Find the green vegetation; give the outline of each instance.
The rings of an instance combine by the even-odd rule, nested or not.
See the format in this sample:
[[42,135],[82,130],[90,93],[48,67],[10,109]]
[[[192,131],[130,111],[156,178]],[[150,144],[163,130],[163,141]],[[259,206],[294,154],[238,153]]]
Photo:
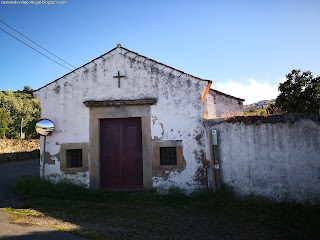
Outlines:
[[[21,178],[16,183],[14,189],[26,202],[25,207],[30,208],[27,212],[25,209],[5,209],[15,215],[14,221],[36,223],[45,217],[48,225],[92,239],[135,238],[132,232],[139,232],[148,236],[154,236],[155,232],[162,232],[165,239],[169,236],[184,234],[190,238],[198,239],[196,233],[200,231],[203,236],[214,236],[211,234],[225,234],[230,231],[235,231],[238,236],[244,235],[244,239],[273,239],[281,234],[281,239],[309,239],[320,235],[320,205],[304,205],[291,202],[274,203],[256,195],[241,199],[234,192],[232,188],[224,185],[221,192],[215,194],[207,190],[199,190],[188,196],[178,189],[170,189],[169,194],[160,194],[153,192],[130,192],[99,190],[92,191],[82,186],[74,185],[68,182],[61,182],[54,184],[48,181],[42,181],[38,178]],[[222,226],[229,226],[227,230]],[[218,230],[213,226],[219,226]]]
[[4,111],[0,108],[0,139],[4,138],[5,137],[5,133],[7,132],[9,128],[8,129],[8,124],[9,122],[8,117]]
[[35,131],[35,123],[40,117],[41,108],[40,107],[40,102],[31,95],[32,90],[29,86],[25,86],[23,91],[13,92],[9,90],[0,92],[0,138],[20,139],[21,126],[22,124],[22,130],[25,135],[25,138],[28,139],[39,138]]
[[314,77],[310,71],[301,72],[301,70],[292,70],[292,72],[286,75],[286,80],[284,83],[280,83],[279,88],[280,94],[276,100],[275,105],[285,113],[313,113],[319,111],[320,107],[320,76]]
[[268,105],[262,108],[253,108],[252,110],[248,111],[245,110],[244,112],[244,116],[264,116],[266,117],[270,115],[277,115],[285,113],[279,109],[274,103],[270,102],[269,101]]
[[276,114],[299,113],[315,113],[319,111],[320,107],[320,76],[314,77],[310,71],[301,72],[301,70],[297,70],[293,69],[290,73],[286,75],[286,81],[279,84],[280,95],[276,98],[275,103],[270,103],[266,106],[262,108],[254,108],[249,111],[244,111],[245,116],[267,116]]

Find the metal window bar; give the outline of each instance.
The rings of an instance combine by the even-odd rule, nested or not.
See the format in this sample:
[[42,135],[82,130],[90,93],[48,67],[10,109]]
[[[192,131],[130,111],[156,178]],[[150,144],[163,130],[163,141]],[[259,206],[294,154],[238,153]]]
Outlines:
[[67,168],[77,168],[82,167],[82,149],[73,149],[71,150],[66,150],[67,164]]
[[160,147],[160,165],[177,165],[176,147]]

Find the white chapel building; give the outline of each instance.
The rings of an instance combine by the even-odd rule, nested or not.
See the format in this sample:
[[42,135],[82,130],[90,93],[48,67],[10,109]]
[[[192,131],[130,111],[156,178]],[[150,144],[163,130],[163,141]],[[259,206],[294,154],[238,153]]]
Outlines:
[[[178,187],[187,191],[206,186],[206,181],[210,181],[210,170],[208,180],[205,174],[204,164],[208,160],[210,168],[210,154],[207,150],[208,138],[202,120],[218,117],[219,108],[224,108],[217,100],[223,98],[228,102],[230,111],[243,111],[243,99],[238,98],[210,90],[212,82],[186,73],[156,61],[125,48],[119,44],[114,49],[37,90],[33,94],[41,103],[42,118],[53,120],[56,129],[46,139],[45,166],[45,177],[51,180],[56,181],[67,179],[77,184],[82,184],[93,189],[101,188],[114,189],[153,189],[166,190],[172,187]],[[40,144],[43,151],[43,138]],[[40,162],[43,167],[43,155]]]

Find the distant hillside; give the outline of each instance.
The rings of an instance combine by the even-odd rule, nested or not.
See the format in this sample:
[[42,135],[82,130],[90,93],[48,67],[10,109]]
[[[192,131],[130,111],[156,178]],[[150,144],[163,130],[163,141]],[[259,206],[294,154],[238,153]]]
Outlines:
[[255,103],[250,104],[246,105],[244,105],[244,109],[246,110],[250,110],[254,108],[257,109],[261,109],[268,105],[270,103],[275,103],[275,99],[270,99],[272,100],[261,100]]

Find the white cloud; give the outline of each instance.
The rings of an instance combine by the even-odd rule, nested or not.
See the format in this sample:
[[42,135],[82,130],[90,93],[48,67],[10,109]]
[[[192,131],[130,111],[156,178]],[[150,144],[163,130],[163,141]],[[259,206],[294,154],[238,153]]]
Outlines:
[[[216,85],[213,81],[213,85],[212,88],[230,95],[241,98],[245,99],[245,100],[244,104],[248,104],[260,101],[260,100],[264,100],[275,99],[278,95],[279,94],[278,87],[279,84],[275,85],[271,85],[267,82],[261,83],[253,79],[249,79],[249,84],[243,84],[230,80],[224,83],[216,83]],[[286,79],[280,79],[279,82],[282,82]]]

